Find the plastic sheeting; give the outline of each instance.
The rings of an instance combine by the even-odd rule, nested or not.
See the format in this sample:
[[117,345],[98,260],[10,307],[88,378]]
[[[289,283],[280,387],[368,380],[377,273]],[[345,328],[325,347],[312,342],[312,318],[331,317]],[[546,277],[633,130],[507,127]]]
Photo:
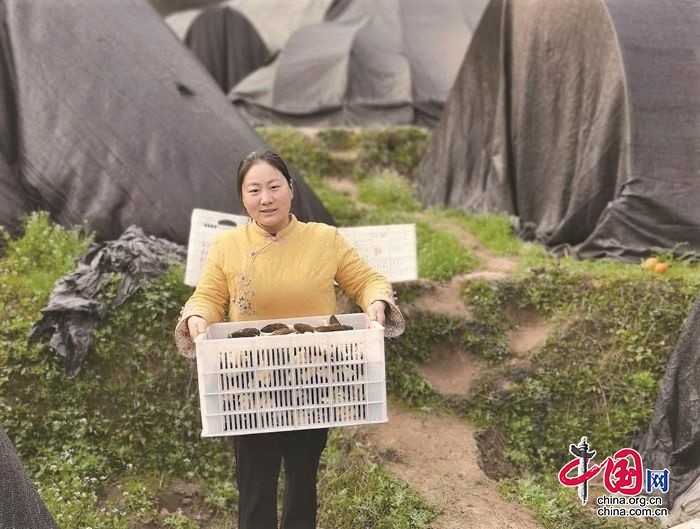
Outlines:
[[[642,438],[639,449],[645,468],[662,470],[669,469],[669,488],[664,505],[671,508],[675,502],[700,476],[700,393],[700,296],[695,301],[690,313],[685,322],[679,339],[668,361],[648,430]],[[700,493],[692,500],[700,501]],[[692,499],[686,498],[686,504]]]
[[660,247],[684,253],[700,251],[700,150],[700,38],[700,2],[696,0],[662,0],[641,3],[634,0],[527,0],[491,0],[475,33],[439,124],[419,168],[420,197],[425,205],[443,205],[474,212],[499,211],[519,218],[521,233],[529,233],[558,253],[569,252],[583,258],[610,257],[634,260]]
[[138,227],[132,225],[117,240],[94,244],[79,261],[75,270],[59,280],[53,290],[46,307],[42,309],[42,317],[30,330],[30,338],[38,338],[51,333],[50,346],[65,359],[65,371],[71,377],[77,376],[92,344],[93,331],[106,315],[107,305],[99,296],[114,276],[120,277],[120,282],[112,306],[117,308],[137,290],[141,281],[146,278],[159,276],[167,271],[172,264],[185,264],[186,248],[175,243],[147,235]]
[[184,43],[203,65],[220,87],[223,93],[228,93],[231,88],[251,72],[264,65],[270,58],[270,52],[258,32],[247,18],[233,8],[214,6],[203,10],[191,24],[184,38]]
[[299,126],[343,126],[404,124],[435,125],[455,78],[471,37],[472,29],[482,13],[487,0],[352,0],[334,4],[323,22],[302,27],[291,36],[275,61],[251,74],[234,87],[228,97],[252,124],[287,124]]
[[0,426],[0,492],[0,529],[59,529],[48,511],[31,480],[27,474],[16,450],[4,429]]
[[255,29],[270,52],[275,54],[281,49],[294,31],[305,25],[318,22],[322,20],[332,0],[227,0],[214,5],[196,9],[191,9],[170,14],[165,20],[181,40],[185,40],[186,35],[193,30],[193,26],[199,17],[212,8],[221,14],[226,10],[233,10],[245,16]]
[[166,17],[165,21],[211,74],[224,93],[228,93],[240,80],[266,63],[278,52],[292,33],[301,26],[321,21],[331,1],[327,0],[296,0],[292,2],[285,0],[229,0],[205,8],[182,11]]
[[[20,215],[36,210],[47,210],[54,221],[64,226],[87,225],[99,241],[117,239],[130,224],[140,226],[147,234],[187,244],[190,214],[194,207],[245,215],[235,184],[235,171],[241,159],[253,150],[267,147],[264,141],[232,107],[220,89],[145,0],[62,0],[56,3],[37,0],[0,0],[0,224],[16,233],[21,227]],[[292,210],[300,220],[334,222],[306,182],[297,177]]]

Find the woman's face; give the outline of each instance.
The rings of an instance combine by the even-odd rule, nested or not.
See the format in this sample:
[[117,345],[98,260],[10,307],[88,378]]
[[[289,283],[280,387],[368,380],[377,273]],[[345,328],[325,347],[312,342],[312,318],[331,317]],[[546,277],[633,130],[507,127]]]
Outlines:
[[259,161],[250,167],[243,180],[241,192],[244,206],[250,217],[261,227],[270,233],[275,234],[289,224],[289,216],[293,192],[284,176],[276,169],[264,161]]

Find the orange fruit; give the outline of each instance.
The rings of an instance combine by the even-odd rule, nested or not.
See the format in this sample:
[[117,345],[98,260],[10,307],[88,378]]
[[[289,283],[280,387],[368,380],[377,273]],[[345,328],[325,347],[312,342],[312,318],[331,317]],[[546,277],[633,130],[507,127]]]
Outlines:
[[653,269],[655,273],[662,274],[666,273],[668,270],[668,266],[666,263],[662,262],[658,262],[654,267]]
[[651,270],[655,270],[654,269],[659,262],[659,260],[655,257],[649,257],[644,261],[642,266],[647,269]]

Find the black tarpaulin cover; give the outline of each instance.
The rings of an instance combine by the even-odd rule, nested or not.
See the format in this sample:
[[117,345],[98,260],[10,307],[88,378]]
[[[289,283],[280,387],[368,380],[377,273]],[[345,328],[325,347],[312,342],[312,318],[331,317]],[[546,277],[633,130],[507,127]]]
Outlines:
[[245,76],[262,66],[276,55],[292,33],[301,26],[321,21],[332,0],[228,0],[204,7],[176,12],[166,17],[165,21],[213,77],[224,93],[228,93]]
[[116,240],[93,244],[86,254],[80,258],[74,271],[67,274],[56,283],[46,307],[42,309],[42,317],[31,329],[29,338],[38,338],[51,333],[50,346],[64,358],[66,373],[72,377],[79,373],[83,362],[90,349],[93,331],[104,317],[108,307],[101,295],[114,276],[120,278],[117,293],[111,303],[114,308],[118,307],[137,290],[143,279],[158,276],[166,272],[171,265],[184,264],[186,253],[185,247],[167,240],[146,235],[139,227],[131,226]]
[[233,8],[218,5],[203,9],[189,27],[184,39],[185,44],[211,75],[224,93],[228,93],[230,89],[248,74],[265,64],[270,58],[270,52],[258,32],[245,16]]
[[252,73],[232,89],[229,98],[248,120],[254,124],[279,123],[303,126],[349,126],[383,124],[408,124],[435,125],[456,76],[474,27],[487,0],[350,0],[331,6],[328,17],[323,22],[305,26],[293,33],[274,62]]
[[[666,370],[663,376],[649,428],[642,438],[639,450],[645,468],[657,470],[669,469],[669,488],[664,505],[671,509],[680,495],[700,477],[700,296],[695,301],[685,322],[679,339],[667,363]],[[700,493],[693,500],[696,504],[700,499]],[[654,489],[654,494],[660,493]]]
[[48,511],[30,478],[23,467],[21,460],[5,430],[0,426],[0,529],[59,529]]
[[[62,226],[87,224],[99,240],[116,240],[129,225],[139,225],[146,233],[184,244],[188,239],[192,208],[244,214],[233,177],[239,161],[251,151],[267,146],[254,130],[241,118],[211,78],[145,0],[64,0],[53,2],[34,0],[0,0],[0,224],[15,232],[21,228],[20,215],[35,210],[45,210]],[[334,221],[308,186],[298,177],[293,210],[301,220]]]
[[445,205],[472,212],[499,211],[518,217],[522,229],[530,229],[541,242],[559,252],[569,251],[583,258],[608,257],[635,259],[655,248],[674,248],[681,253],[700,250],[700,99],[700,2],[696,0],[658,0],[650,3],[633,0],[531,0],[527,1],[491,0],[475,32],[439,124],[419,170],[420,196],[425,205]]
[[292,33],[303,26],[321,21],[329,8],[334,2],[330,0],[226,0],[203,7],[177,11],[166,16],[165,21],[182,41],[200,17],[211,9],[232,10],[242,15],[249,21],[261,38],[270,53],[275,54],[282,48]]

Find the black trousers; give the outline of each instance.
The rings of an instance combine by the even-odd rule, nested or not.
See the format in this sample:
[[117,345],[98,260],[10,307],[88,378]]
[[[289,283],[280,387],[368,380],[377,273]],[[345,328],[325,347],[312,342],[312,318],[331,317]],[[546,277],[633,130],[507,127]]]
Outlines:
[[277,485],[282,462],[284,463],[285,475],[281,529],[315,529],[317,508],[316,481],[320,457],[327,441],[328,430],[325,428],[284,432],[244,435],[233,438],[236,463],[236,476],[239,492],[239,512],[238,529],[277,529]]

